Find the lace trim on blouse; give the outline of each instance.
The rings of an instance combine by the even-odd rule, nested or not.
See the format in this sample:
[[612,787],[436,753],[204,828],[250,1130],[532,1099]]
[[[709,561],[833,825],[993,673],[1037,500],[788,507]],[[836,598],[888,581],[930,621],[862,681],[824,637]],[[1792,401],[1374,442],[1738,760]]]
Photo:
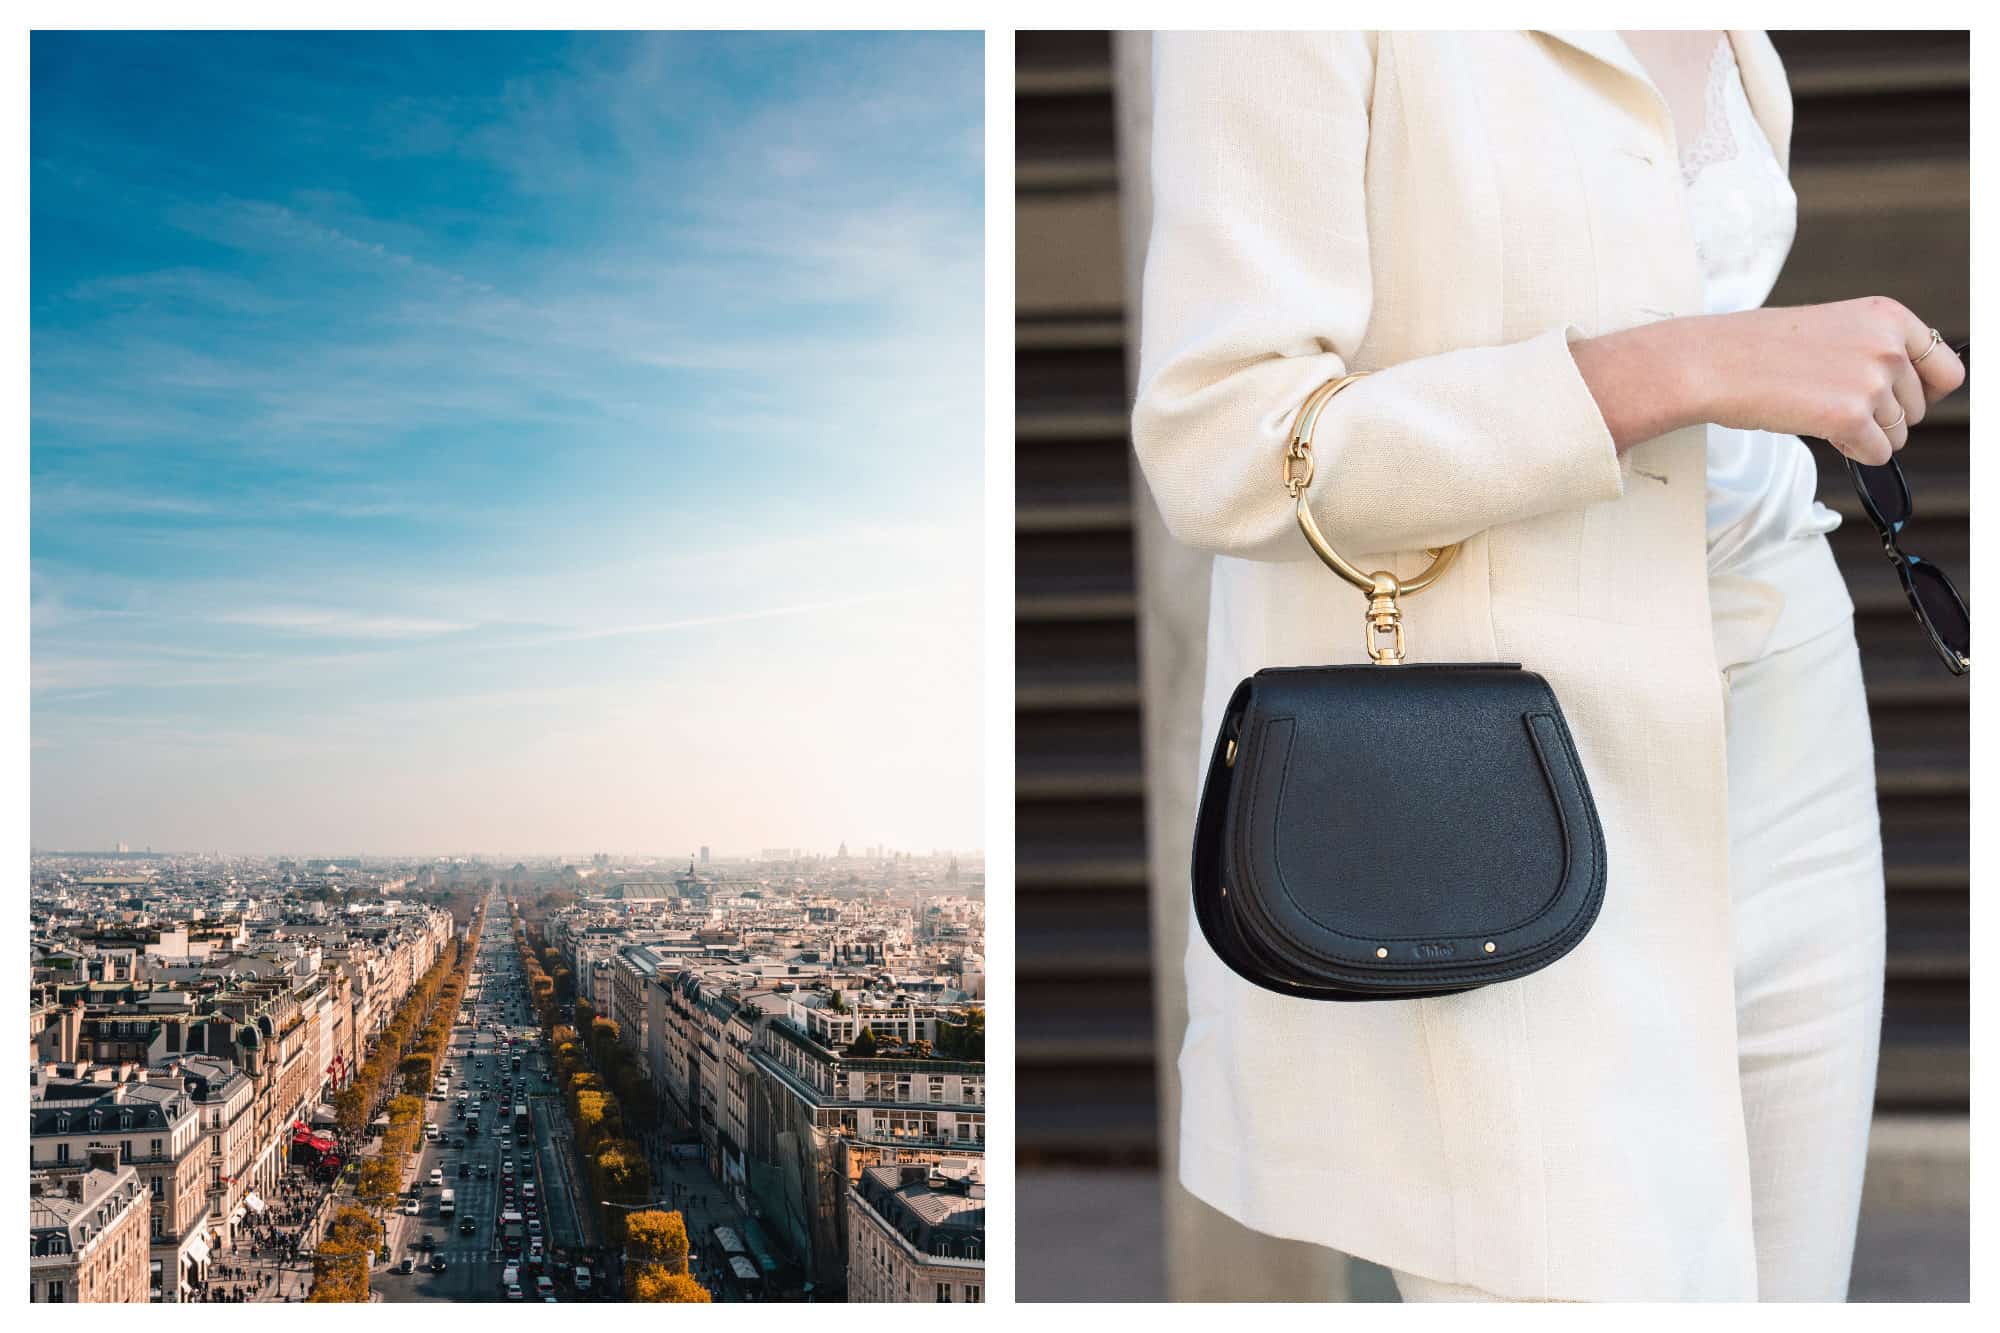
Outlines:
[[1730,160],[1737,155],[1738,147],[1730,122],[1727,94],[1730,81],[1735,75],[1733,49],[1725,33],[1718,41],[1709,61],[1705,100],[1705,117],[1702,131],[1681,154],[1681,167],[1684,184],[1691,186],[1703,168],[1714,163]]

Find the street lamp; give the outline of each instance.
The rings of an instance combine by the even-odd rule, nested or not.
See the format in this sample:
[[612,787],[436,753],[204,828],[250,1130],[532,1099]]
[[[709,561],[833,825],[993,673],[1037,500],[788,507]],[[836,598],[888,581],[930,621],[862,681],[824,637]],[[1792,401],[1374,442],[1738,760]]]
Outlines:
[[[662,1207],[673,1207],[672,1200],[649,1201],[632,1204],[619,1203],[611,1200],[599,1200],[603,1207],[634,1211]],[[628,1237],[626,1245],[622,1245],[618,1255],[618,1270],[615,1281],[622,1287],[624,1272],[629,1260]]]

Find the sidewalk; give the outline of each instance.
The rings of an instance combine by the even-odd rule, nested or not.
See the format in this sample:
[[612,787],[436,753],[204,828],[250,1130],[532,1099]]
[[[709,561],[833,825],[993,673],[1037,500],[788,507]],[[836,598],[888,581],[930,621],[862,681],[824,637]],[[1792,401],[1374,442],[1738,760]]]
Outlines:
[[672,1135],[658,1128],[642,1137],[652,1175],[655,1198],[672,1200],[674,1208],[682,1213],[689,1237],[691,1270],[717,1301],[732,1300],[734,1285],[703,1258],[712,1248],[712,1227],[731,1226],[741,1237],[747,1214],[735,1204],[728,1191],[708,1174],[704,1158],[674,1161],[667,1151]]
[[[305,1299],[312,1287],[313,1265],[310,1253],[315,1239],[341,1196],[334,1184],[322,1186],[307,1180],[301,1172],[291,1171],[270,1200],[270,1230],[257,1238],[247,1235],[214,1254],[206,1289],[226,1298],[240,1293],[244,1301],[269,1302]],[[290,1242],[296,1237],[301,1257],[292,1257]],[[261,1245],[262,1253],[252,1251]]]

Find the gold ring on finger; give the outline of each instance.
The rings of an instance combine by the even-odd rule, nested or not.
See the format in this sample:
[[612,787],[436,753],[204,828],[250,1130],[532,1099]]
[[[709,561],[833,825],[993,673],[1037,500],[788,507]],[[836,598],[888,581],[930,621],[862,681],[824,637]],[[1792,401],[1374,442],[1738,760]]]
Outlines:
[[1929,329],[1930,339],[1924,351],[1910,362],[1913,366],[1932,353],[1941,340],[1941,334],[1937,328],[1933,327]]

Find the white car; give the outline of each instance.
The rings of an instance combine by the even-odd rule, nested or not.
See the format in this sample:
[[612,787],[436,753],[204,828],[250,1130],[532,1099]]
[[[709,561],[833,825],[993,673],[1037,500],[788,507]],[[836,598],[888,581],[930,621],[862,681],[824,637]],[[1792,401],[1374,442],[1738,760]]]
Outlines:
[[441,1168],[435,1167],[430,1170],[428,1181],[431,1187],[441,1187],[443,1183],[443,1174]]
[[420,1213],[420,1203],[418,1199],[412,1198],[405,1202],[403,1210],[404,1214],[408,1216],[418,1216]]
[[507,1299],[510,1301],[519,1301],[524,1299],[523,1293],[521,1287],[517,1284],[507,1286]]

